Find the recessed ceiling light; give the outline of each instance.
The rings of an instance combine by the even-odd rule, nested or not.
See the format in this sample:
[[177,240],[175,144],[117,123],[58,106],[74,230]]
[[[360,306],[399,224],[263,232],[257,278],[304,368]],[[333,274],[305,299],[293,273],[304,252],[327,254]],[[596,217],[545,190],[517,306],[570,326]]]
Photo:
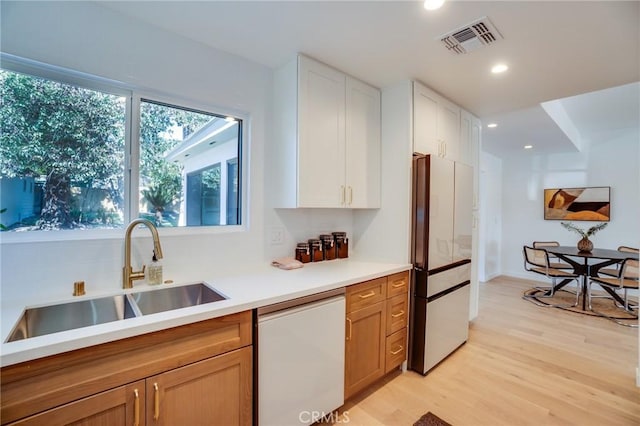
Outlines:
[[496,128],[498,125],[495,123],[490,123],[486,126],[489,128]]
[[508,66],[505,64],[497,64],[492,67],[491,72],[495,74],[502,73],[508,70]]
[[440,8],[443,4],[445,0],[425,0],[424,3],[424,8],[427,10],[435,10]]
[[525,144],[524,149],[532,149],[533,146],[531,145],[526,145]]

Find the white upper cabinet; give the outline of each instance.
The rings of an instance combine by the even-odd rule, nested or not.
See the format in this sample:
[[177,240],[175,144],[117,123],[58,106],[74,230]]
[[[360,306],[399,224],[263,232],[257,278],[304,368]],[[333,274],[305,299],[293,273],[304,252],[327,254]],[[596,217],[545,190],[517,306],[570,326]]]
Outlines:
[[274,81],[275,115],[274,119],[275,131],[273,157],[270,163],[275,181],[274,195],[275,207],[362,208],[380,208],[380,91],[324,64],[301,55],[295,61],[276,72]]
[[460,153],[460,108],[435,92],[417,82],[413,82],[413,101],[414,151],[425,154],[431,154],[458,162]]
[[465,110],[461,110],[460,129],[460,133],[459,156],[458,161],[471,166],[475,168],[478,167],[478,162],[480,146],[481,124],[480,120]]
[[347,77],[346,84],[346,158],[345,165],[346,177],[345,184],[346,188],[345,205],[352,208],[380,208],[381,166],[381,138],[380,134],[381,124],[381,102],[379,90],[353,78]]
[[344,196],[341,188],[345,183],[345,116],[346,107],[345,102],[346,80],[345,75],[327,66],[301,58],[299,62],[298,97],[298,137],[298,203],[300,207],[334,207]]

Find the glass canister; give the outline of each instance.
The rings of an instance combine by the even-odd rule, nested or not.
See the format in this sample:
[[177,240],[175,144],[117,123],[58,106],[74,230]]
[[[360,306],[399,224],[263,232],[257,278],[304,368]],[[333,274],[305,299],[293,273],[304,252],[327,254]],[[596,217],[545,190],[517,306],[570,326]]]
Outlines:
[[303,263],[307,263],[311,262],[311,254],[310,247],[308,243],[298,243],[296,247],[295,254],[295,259]]
[[346,232],[333,232],[332,234],[334,238],[335,242],[337,258],[348,258],[348,240]]
[[324,255],[324,260],[334,260],[337,256],[335,242],[333,235],[329,234],[323,234],[319,236],[319,237],[322,242]]
[[319,239],[309,239],[308,242],[311,252],[311,261],[314,262],[324,261],[324,256],[322,248],[322,241]]

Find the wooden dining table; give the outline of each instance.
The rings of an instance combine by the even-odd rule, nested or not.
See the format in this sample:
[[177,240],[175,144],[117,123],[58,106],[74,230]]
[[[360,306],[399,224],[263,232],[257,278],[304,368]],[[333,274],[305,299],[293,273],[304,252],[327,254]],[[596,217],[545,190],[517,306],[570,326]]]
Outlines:
[[[547,252],[556,256],[572,266],[575,274],[582,276],[582,309],[586,311],[586,295],[588,280],[589,277],[596,277],[600,269],[623,261],[628,258],[639,260],[639,253],[623,252],[616,250],[595,248],[588,252],[579,251],[576,246],[559,246],[557,247],[545,247]],[[624,305],[624,300],[611,288],[603,286],[603,289],[614,299]],[[565,279],[555,286],[554,291],[561,289],[572,281],[571,279]]]

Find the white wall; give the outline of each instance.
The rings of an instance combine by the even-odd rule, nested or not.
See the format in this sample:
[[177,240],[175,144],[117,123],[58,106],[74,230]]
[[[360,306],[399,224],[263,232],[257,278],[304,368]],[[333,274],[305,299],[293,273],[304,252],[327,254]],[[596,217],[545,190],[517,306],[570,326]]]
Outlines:
[[480,243],[478,264],[478,273],[479,281],[485,282],[500,275],[502,266],[501,260],[502,246],[502,180],[503,176],[501,159],[485,152],[480,153],[480,222],[479,237]]
[[[249,136],[245,142],[244,173],[249,176],[248,196],[243,207],[246,213],[246,232],[204,233],[168,236],[162,229],[164,276],[178,282],[204,279],[236,271],[248,263],[265,262],[277,254],[293,254],[296,239],[312,237],[320,229],[352,231],[352,215],[348,213],[334,215],[330,212],[292,212],[279,215],[264,202],[269,196],[264,187],[265,167],[264,155],[269,146],[272,97],[272,70],[233,55],[215,50],[129,18],[90,2],[1,2],[1,30],[2,52],[96,75],[172,95],[210,107],[219,112],[244,117]],[[123,240],[118,238],[84,240],[1,244],[0,273],[3,301],[19,298],[23,294],[34,294],[34,304],[52,298],[68,297],[76,280],[86,280],[88,295],[121,289],[121,271],[123,260]],[[134,238],[134,266],[150,260],[150,239]],[[265,238],[274,226],[283,227],[289,236],[283,245],[271,246]],[[144,231],[136,231],[134,235],[146,236]]]
[[[546,155],[526,152],[503,161],[502,209],[502,273],[511,276],[533,278],[523,271],[522,246],[536,240],[557,240],[563,245],[575,245],[580,236],[561,227],[560,221],[544,221],[543,216],[543,188],[552,188],[595,186],[611,186],[611,220],[606,228],[591,238],[595,247],[614,249],[621,245],[640,247],[640,143],[633,136],[585,144],[582,152]],[[574,222],[578,227],[587,228],[599,222]]]

